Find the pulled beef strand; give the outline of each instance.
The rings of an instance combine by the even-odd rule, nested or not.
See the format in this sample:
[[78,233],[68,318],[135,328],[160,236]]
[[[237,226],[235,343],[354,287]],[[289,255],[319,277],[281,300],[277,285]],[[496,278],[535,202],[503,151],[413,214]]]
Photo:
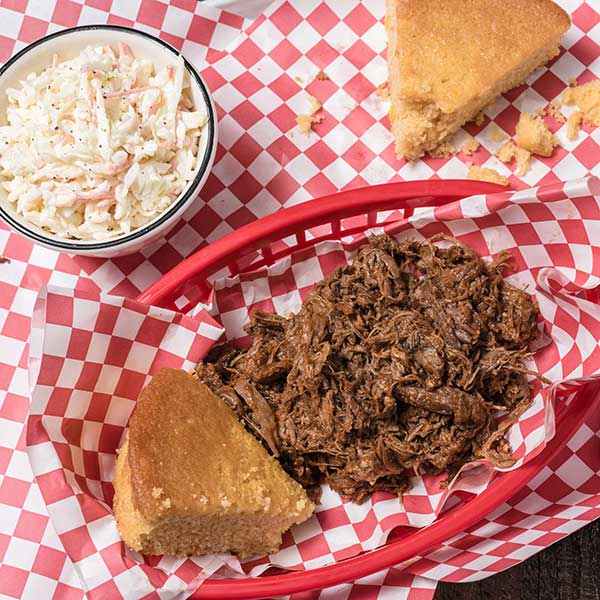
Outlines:
[[[409,488],[411,475],[420,472],[455,474],[468,460],[486,459],[503,468],[515,462],[504,433],[530,402],[530,391],[522,361],[537,333],[538,309],[528,294],[507,284],[502,274],[510,255],[504,253],[488,265],[471,249],[453,240],[450,246],[442,249],[431,240],[399,242],[388,236],[378,236],[360,249],[353,263],[340,268],[316,286],[298,313],[288,318],[256,311],[246,329],[253,339],[250,348],[242,350],[226,344],[216,347],[196,369],[199,379],[221,395],[253,434],[280,460],[285,469],[316,497],[322,477],[343,496],[360,503],[377,489],[400,494]],[[494,417],[494,409],[509,412],[500,425]]]

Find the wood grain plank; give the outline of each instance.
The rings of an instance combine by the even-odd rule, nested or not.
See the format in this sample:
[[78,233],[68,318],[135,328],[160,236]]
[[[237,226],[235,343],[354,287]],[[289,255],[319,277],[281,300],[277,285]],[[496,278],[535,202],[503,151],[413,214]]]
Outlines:
[[508,570],[478,582],[463,584],[440,583],[433,600],[600,600],[600,519],[541,552],[522,563]]

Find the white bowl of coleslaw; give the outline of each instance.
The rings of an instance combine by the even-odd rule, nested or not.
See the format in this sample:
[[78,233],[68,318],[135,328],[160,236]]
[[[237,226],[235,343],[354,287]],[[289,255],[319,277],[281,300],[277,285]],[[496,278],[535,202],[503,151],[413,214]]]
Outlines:
[[217,145],[217,117],[208,88],[196,70],[172,46],[144,32],[112,25],[90,25],[60,31],[34,42],[0,68],[0,216],[12,228],[38,244],[71,254],[110,257],[134,252],[165,236],[196,198],[211,169]]

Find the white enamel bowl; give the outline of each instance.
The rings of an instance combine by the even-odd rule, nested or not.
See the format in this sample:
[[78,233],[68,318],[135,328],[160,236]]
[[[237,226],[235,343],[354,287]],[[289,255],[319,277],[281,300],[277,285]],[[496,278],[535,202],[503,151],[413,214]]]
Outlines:
[[[103,241],[66,239],[36,226],[17,214],[12,204],[7,201],[7,195],[4,189],[0,189],[0,216],[11,228],[37,244],[71,254],[104,257],[111,257],[133,253],[165,236],[185,211],[197,200],[197,196],[208,176],[213,163],[217,144],[217,123],[216,112],[207,86],[194,67],[184,59],[189,74],[193,107],[205,106],[208,116],[208,122],[202,133],[199,148],[200,155],[195,175],[181,194],[167,209],[145,225],[131,232]],[[49,65],[53,54],[57,53],[64,59],[74,58],[85,46],[109,44],[114,47],[120,42],[128,43],[134,55],[150,59],[158,70],[178,60],[179,52],[167,43],[144,32],[123,27],[107,25],[91,25],[67,29],[47,36],[29,45],[9,60],[0,70],[0,124],[6,124],[5,114],[7,103],[5,91],[8,87],[14,87],[31,72],[39,72]]]

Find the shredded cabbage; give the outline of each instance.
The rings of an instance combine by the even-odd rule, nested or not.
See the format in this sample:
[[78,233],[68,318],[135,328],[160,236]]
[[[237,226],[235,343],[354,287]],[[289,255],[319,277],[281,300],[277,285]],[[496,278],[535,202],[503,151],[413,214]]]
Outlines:
[[16,211],[29,221],[63,237],[87,240],[103,240],[132,231],[146,224],[172,204],[193,177],[197,166],[199,141],[208,119],[205,106],[192,110],[188,76],[182,60],[157,72],[150,61],[135,57],[126,44],[120,44],[115,52],[110,46],[85,48],[75,59],[63,61],[56,54],[49,66],[39,74],[31,73],[15,88],[7,89],[6,126],[0,126],[0,181]]

